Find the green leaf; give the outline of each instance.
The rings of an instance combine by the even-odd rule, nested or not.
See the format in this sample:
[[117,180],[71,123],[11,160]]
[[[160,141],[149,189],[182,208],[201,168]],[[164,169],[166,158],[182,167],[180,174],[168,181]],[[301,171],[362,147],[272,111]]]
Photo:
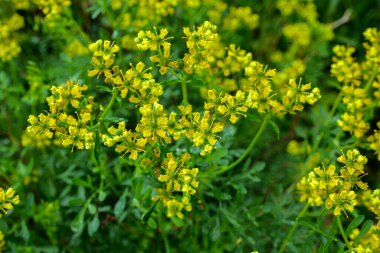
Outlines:
[[99,191],[98,200],[101,202],[103,202],[105,199],[107,195],[107,193],[105,191],[101,190]]
[[101,144],[100,141],[99,131],[96,131],[95,136],[95,145],[93,149],[91,154],[91,158],[97,167],[100,162],[99,156]]
[[119,218],[124,210],[126,205],[126,199],[125,197],[121,197],[115,205],[114,209],[114,213],[117,218]]
[[100,85],[96,85],[96,89],[100,91],[103,91],[111,93],[112,91],[112,89],[108,86]]
[[88,211],[89,209],[90,214],[95,214],[97,210],[96,206],[94,204],[90,203],[88,206]]
[[99,219],[98,214],[95,214],[95,215],[91,221],[88,225],[88,234],[91,236],[98,230],[100,226],[100,223]]
[[360,233],[355,239],[355,243],[359,242],[367,233],[372,227],[373,226],[373,222],[372,220],[369,220],[365,221],[361,228]]
[[87,207],[85,207],[80,210],[80,211],[73,221],[72,220],[71,227],[70,225],[72,231],[79,235],[81,234],[84,228],[84,221],[85,209],[86,211]]
[[222,192],[219,188],[215,187],[213,188],[212,189],[212,193],[215,198],[219,200],[231,200],[232,198],[233,197],[229,194],[225,192]]
[[299,224],[305,227],[307,227],[311,229],[316,229],[316,227],[314,223],[315,222],[312,222],[309,218],[303,217],[299,219]]
[[257,173],[261,171],[266,167],[266,163],[262,161],[258,161],[260,162],[256,162],[252,168],[252,170],[251,168],[252,172]]
[[172,217],[171,220],[177,227],[181,227],[185,225],[184,224],[183,220],[176,217]]
[[270,120],[269,123],[272,127],[272,128],[276,134],[277,138],[278,141],[280,138],[280,130],[278,126],[274,121]]
[[123,213],[125,209],[126,203],[126,196],[128,192],[128,188],[126,188],[123,193],[122,195],[117,202],[114,207],[114,213],[117,218],[120,219],[120,218]]
[[142,190],[143,186],[143,183],[142,178],[136,178],[135,184],[134,191],[136,198],[137,199],[141,199]]
[[83,199],[79,198],[73,198],[68,201],[69,206],[82,206],[85,202]]
[[211,163],[219,160],[224,157],[228,154],[228,151],[226,147],[224,146],[220,146],[222,147],[219,147],[213,152],[206,158],[206,162]]
[[237,221],[237,217],[230,213],[230,212],[223,208],[220,209],[220,210],[223,214],[224,216],[230,223],[232,225],[236,228],[237,228],[237,229],[241,227],[241,226]]
[[176,85],[181,81],[177,79],[168,79],[170,80],[165,80],[160,82],[161,85],[166,86],[171,86]]
[[354,229],[357,227],[364,221],[365,217],[364,215],[360,215],[354,219],[347,227],[346,230],[346,234],[349,235],[352,231]]
[[158,202],[158,200],[156,200],[149,210],[142,216],[143,223],[144,222],[148,221],[155,208],[155,207]]
[[157,229],[157,225],[156,221],[152,218],[153,219],[149,219],[147,223],[152,229]]
[[21,223],[21,236],[26,242],[29,241],[30,235],[28,228],[26,224],[26,222],[24,218]]
[[73,178],[72,182],[74,185],[81,186],[88,188],[92,188],[92,185],[88,182],[83,180],[83,179],[76,177],[78,178]]

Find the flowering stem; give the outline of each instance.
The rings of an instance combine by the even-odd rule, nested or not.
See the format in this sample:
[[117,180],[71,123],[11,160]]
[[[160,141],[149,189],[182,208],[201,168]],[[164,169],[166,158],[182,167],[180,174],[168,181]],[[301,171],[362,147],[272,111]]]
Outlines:
[[118,92],[117,88],[113,88],[112,92],[112,96],[110,101],[107,106],[103,112],[100,116],[100,117],[101,122],[108,113],[116,99]]
[[368,91],[370,88],[377,75],[378,74],[377,69],[375,69],[372,74],[370,78],[367,82],[364,88],[364,90]]
[[161,218],[159,218],[159,223],[160,233],[162,236],[164,242],[165,250],[166,253],[171,253],[171,251],[169,241],[167,235],[165,230],[164,232],[164,223],[163,223]]
[[340,103],[343,96],[343,94],[342,90],[341,90],[335,100],[331,110],[328,116],[328,118],[326,122],[326,125],[329,124],[336,111],[339,104]]
[[[324,137],[325,131],[322,131],[318,136],[312,147],[311,151],[304,165],[305,169],[305,173],[308,172],[307,167],[308,163],[309,165],[310,160],[313,156],[317,150],[320,144],[320,143]],[[343,94],[342,90],[341,90],[336,98],[332,107],[329,113],[328,117],[323,126],[326,127],[327,127],[334,115],[336,111],[338,106],[340,103],[343,96]]]
[[307,210],[309,206],[307,203],[300,212],[297,217],[295,222],[289,231],[281,245],[279,252],[280,253],[284,252],[284,251],[286,248],[289,241],[293,235],[295,231],[298,226],[299,222],[299,219],[303,217]]
[[262,122],[260,127],[258,131],[252,140],[250,144],[241,157],[234,162],[227,166],[216,172],[216,175],[222,174],[227,171],[233,168],[237,165],[242,161],[244,160],[246,156],[250,153],[252,149],[255,145],[263,133],[269,121],[270,117],[271,116],[267,115]]
[[340,216],[336,216],[336,218],[340,232],[348,249],[351,249],[351,247],[348,240],[342,225],[340,218]]
[[187,89],[186,78],[184,75],[183,78],[181,80],[182,92],[183,98],[182,103],[185,105],[189,104],[188,103]]
[[91,131],[97,129],[99,126],[100,128],[101,123],[105,117],[108,113],[115,101],[118,93],[117,87],[112,90],[112,95],[111,99],[106,107],[106,108],[100,116],[99,119],[99,121],[94,125],[89,128],[87,128]]

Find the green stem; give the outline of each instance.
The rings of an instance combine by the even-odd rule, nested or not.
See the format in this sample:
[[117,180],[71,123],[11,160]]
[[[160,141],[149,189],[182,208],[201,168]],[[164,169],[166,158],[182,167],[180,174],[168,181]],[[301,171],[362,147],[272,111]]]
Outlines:
[[112,96],[110,101],[107,106],[103,112],[100,116],[100,120],[101,122],[108,113],[115,101],[118,93],[118,89],[117,88],[113,88],[112,92]]
[[297,217],[295,222],[289,231],[282,243],[280,248],[279,253],[283,253],[286,248],[289,241],[293,235],[295,231],[298,226],[299,222],[299,219],[303,217],[307,210],[309,206],[307,203],[300,212]]
[[182,93],[183,97],[182,103],[185,105],[189,104],[188,103],[187,87],[186,81],[186,77],[184,76],[181,80]]
[[351,247],[348,240],[342,225],[340,218],[340,216],[335,216],[337,221],[340,232],[348,249],[351,249]]
[[260,127],[258,131],[252,140],[250,144],[241,157],[231,164],[227,166],[216,172],[216,175],[222,174],[227,171],[233,168],[237,165],[242,161],[244,160],[246,156],[250,153],[252,149],[255,145],[265,130],[270,118],[270,115],[267,115],[262,122]]
[[117,97],[118,91],[118,89],[117,88],[113,88],[112,92],[112,96],[108,104],[102,114],[100,115],[99,120],[96,124],[88,128],[89,132],[90,131],[97,129],[99,126],[100,128],[101,123],[104,119],[110,110],[114,103]]
[[[321,131],[323,132],[319,135],[318,136],[312,147],[311,151],[304,165],[305,169],[306,169],[305,172],[306,174],[308,172],[306,167],[309,163],[311,158],[312,158],[319,146],[322,139],[323,139],[325,132],[326,131]],[[338,95],[329,113],[328,117],[323,126],[324,127],[325,127],[329,124],[335,113],[339,104],[341,101],[343,94],[342,90],[341,90]]]
[[370,78],[367,82],[364,88],[365,91],[368,91],[370,88],[376,77],[378,73],[377,74],[377,69],[375,69],[372,74]]
[[106,15],[107,18],[110,23],[111,27],[115,29],[117,29],[114,26],[114,20],[113,15],[109,10],[107,6],[107,2],[108,2],[107,0],[103,0],[102,3],[104,9],[103,10]]
[[336,98],[332,108],[329,114],[326,125],[328,124],[334,115],[336,111],[338,106],[341,101],[343,94],[342,89],[339,93],[337,98]]
[[159,218],[160,232],[160,233],[162,236],[164,242],[165,250],[166,253],[171,253],[169,241],[167,236],[166,231],[164,231],[163,223],[161,218]]
[[169,68],[169,72],[179,80],[183,79],[177,74],[176,74],[174,70],[171,69],[173,68]]

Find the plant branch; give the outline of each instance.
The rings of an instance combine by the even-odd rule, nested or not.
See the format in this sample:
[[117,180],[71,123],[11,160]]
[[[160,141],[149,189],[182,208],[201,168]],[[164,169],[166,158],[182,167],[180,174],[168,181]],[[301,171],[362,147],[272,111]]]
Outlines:
[[282,243],[280,248],[279,253],[283,253],[286,248],[289,241],[293,235],[295,231],[299,224],[299,219],[303,217],[305,214],[309,206],[307,203],[300,212],[297,217],[295,222],[289,231]]
[[270,116],[268,113],[262,122],[260,127],[258,131],[252,140],[250,144],[241,157],[234,162],[227,166],[216,172],[216,175],[220,175],[233,168],[246,158],[246,157],[251,151],[265,130],[270,118]]

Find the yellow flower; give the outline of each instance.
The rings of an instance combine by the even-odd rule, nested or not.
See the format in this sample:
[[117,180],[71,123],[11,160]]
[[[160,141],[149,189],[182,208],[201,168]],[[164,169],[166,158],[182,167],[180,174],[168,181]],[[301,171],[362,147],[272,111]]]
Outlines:
[[259,22],[259,15],[252,13],[252,12],[251,8],[247,6],[237,7],[232,6],[229,11],[229,12],[223,21],[223,29],[230,30],[234,31],[242,27],[246,27],[250,29],[253,29],[257,27]]
[[368,160],[365,156],[361,155],[359,151],[356,149],[352,149],[354,150],[348,150],[346,154],[343,153],[340,157],[337,158],[337,161],[345,165],[344,166],[343,168],[345,168],[348,170],[350,174],[354,174],[354,173],[357,169],[362,174],[364,174],[364,164],[366,164]]
[[333,193],[329,195],[328,199],[326,201],[326,208],[329,209],[334,208],[334,215],[337,216],[341,215],[342,210],[345,213],[346,210],[350,212],[352,212],[357,204],[356,195],[354,191],[348,191],[344,190],[342,191],[337,193]]
[[[192,195],[195,194],[197,188],[199,183],[196,177],[198,173],[198,168],[194,168],[190,169],[184,167],[184,161],[182,160],[178,162],[174,156],[168,152],[167,157],[164,161],[162,168],[165,172],[165,174],[160,174],[157,179],[161,182],[165,182],[166,186],[166,191],[170,192],[174,191]],[[190,156],[185,159],[189,160]]]
[[192,140],[195,146],[202,148],[201,155],[204,156],[212,151],[213,147],[217,142],[217,138],[220,138],[215,134],[224,130],[225,125],[220,122],[216,122],[216,120],[211,119],[210,115],[210,111],[205,111],[202,118],[200,112],[195,112],[191,114],[191,125],[189,130],[186,134],[187,138]]
[[331,72],[332,76],[336,77],[339,82],[346,84],[351,84],[356,86],[360,85],[361,71],[360,64],[351,56],[355,52],[355,48],[347,46],[337,45],[332,49],[335,55],[332,59],[333,63],[331,66]]
[[167,202],[167,217],[170,217],[168,218],[175,216],[181,219],[183,219],[184,216],[182,212],[184,208],[188,212],[192,210],[191,203],[190,205],[190,200],[188,197],[184,196],[185,197],[182,197],[181,201],[177,201],[176,199],[172,199],[168,201]]
[[298,156],[308,154],[311,152],[311,146],[305,142],[302,142],[300,143],[294,140],[292,140],[288,143],[287,148],[287,152],[292,155],[294,156]]
[[368,188],[367,184],[361,181],[361,177],[365,176],[364,170],[364,166],[367,162],[367,158],[360,154],[359,150],[353,149],[355,150],[348,150],[346,154],[343,153],[340,157],[337,158],[338,162],[345,164],[340,171],[341,177],[344,181],[342,185],[343,189],[350,190],[351,188],[356,186],[364,190]]
[[184,27],[183,31],[185,35],[186,43],[189,52],[184,55],[183,61],[185,65],[184,70],[188,73],[193,73],[193,70],[199,67],[206,68],[210,66],[206,60],[209,55],[210,55],[218,36],[216,32],[216,26],[212,24],[208,21],[206,21],[200,26],[195,30],[191,31],[189,27]]
[[171,139],[168,134],[168,117],[162,105],[157,103],[154,104],[150,104],[144,105],[139,110],[142,116],[139,123],[136,127],[136,131],[142,134],[143,137],[148,139],[149,142],[153,144],[154,143],[162,140],[167,143],[171,143]]
[[319,191],[319,192],[322,196],[326,196],[330,193],[336,190],[340,182],[339,179],[338,175],[336,173],[336,168],[334,165],[330,164],[327,169],[323,166],[323,170],[319,167],[315,168],[312,172],[310,172],[307,179],[310,185],[315,189]]
[[321,206],[323,203],[322,197],[319,192],[316,188],[311,186],[306,177],[303,177],[297,184],[297,188],[298,192],[300,195],[300,201],[303,202],[307,202],[309,205],[314,206]]
[[7,210],[9,210],[13,209],[13,205],[18,205],[20,202],[19,195],[16,195],[16,193],[14,189],[13,188],[9,188],[5,191],[4,189],[0,187],[0,219],[2,216],[1,212],[4,212],[2,213],[7,214]]
[[115,151],[119,153],[125,153],[124,154],[130,153],[129,157],[133,160],[137,160],[139,152],[143,152],[147,142],[147,138],[138,138],[138,134],[126,129],[126,125],[125,122],[119,122],[117,129],[112,126],[108,129],[108,133],[112,136],[106,135],[102,135],[102,139],[105,145],[109,147],[116,145]]
[[34,116],[35,115],[30,115],[28,119],[30,126],[27,127],[27,131],[35,135],[41,135],[46,137],[50,139],[54,136],[52,131],[54,131],[56,127],[56,119],[52,118],[51,115],[49,115],[39,114],[38,117]]
[[337,122],[338,126],[340,126],[343,130],[348,132],[358,138],[362,137],[369,129],[369,125],[363,119],[363,113],[358,113],[352,114],[345,112]]

